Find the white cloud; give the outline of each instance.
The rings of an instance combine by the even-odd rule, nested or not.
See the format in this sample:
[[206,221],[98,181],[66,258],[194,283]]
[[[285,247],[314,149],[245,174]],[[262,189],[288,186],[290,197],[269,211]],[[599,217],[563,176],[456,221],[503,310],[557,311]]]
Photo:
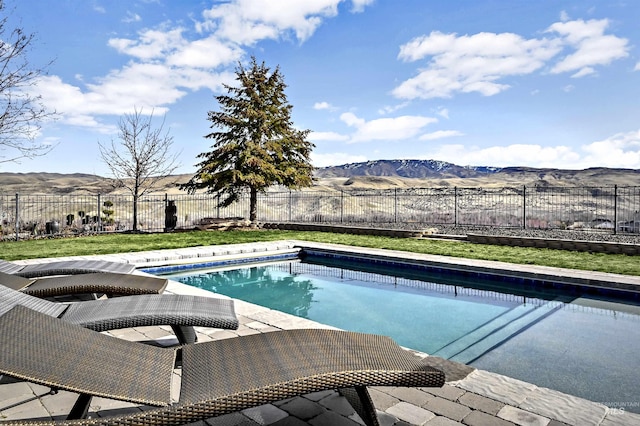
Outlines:
[[[315,0],[271,2],[267,8],[263,0],[236,0],[230,2],[216,5],[202,13],[205,20],[198,26],[202,30],[212,30],[219,38],[243,45],[252,45],[263,39],[276,39],[292,34],[301,42],[307,40],[321,24],[325,18],[333,17],[338,14],[338,5],[341,0]],[[358,10],[366,5],[367,1],[354,1],[354,10]]]
[[449,111],[448,109],[443,107],[439,107],[436,112],[436,114],[444,118],[449,119]]
[[[568,46],[575,48],[575,52],[566,56],[551,69],[551,73],[557,73],[578,71],[580,73],[591,68],[596,65],[607,65],[614,61],[628,56],[628,39],[603,34],[609,25],[608,19],[583,21],[579,20],[556,23],[550,26],[547,32],[556,33],[560,35]],[[587,72],[582,75],[592,74]]]
[[57,145],[60,142],[61,138],[59,137],[44,137],[42,141],[43,144],[49,146]]
[[331,109],[332,107],[328,102],[324,102],[316,102],[313,106],[314,109],[318,110],[322,110]]
[[149,109],[155,109],[156,114],[164,114],[170,105],[176,102],[192,90],[207,88],[214,90],[221,90],[223,82],[229,84],[234,78],[232,73],[214,73],[201,71],[194,69],[176,69],[160,64],[150,64],[132,63],[121,69],[111,71],[107,76],[97,79],[94,83],[86,84],[84,89],[64,82],[57,76],[42,77],[33,89],[41,96],[44,103],[61,114],[61,121],[68,124],[85,127],[93,127],[100,132],[109,131],[112,127],[101,123],[95,116],[106,115],[121,115],[132,111],[133,107]]
[[154,29],[148,29],[138,33],[139,37],[135,39],[113,38],[108,41],[108,45],[120,53],[130,56],[143,61],[155,59],[162,59],[165,55],[175,52],[178,48],[188,44],[182,35],[184,28],[175,28],[170,30]]
[[582,68],[577,72],[575,74],[571,75],[571,78],[578,78],[589,75],[595,74],[597,72],[591,67],[585,67],[583,68]]
[[640,71],[640,62],[639,62],[637,63],[636,64],[634,68],[634,71]]
[[308,140],[313,142],[322,141],[348,141],[350,136],[342,135],[336,132],[311,132],[308,136]]
[[99,13],[104,14],[106,13],[106,9],[102,6],[98,4],[94,3],[93,6],[93,10]]
[[367,121],[350,112],[344,113],[339,117],[344,123],[351,127],[355,127],[356,131],[351,137],[350,142],[363,142],[377,140],[401,140],[415,137],[429,124],[437,122],[435,118],[420,116],[401,116],[393,118],[384,118]]
[[166,59],[167,64],[174,66],[213,69],[222,66],[227,66],[234,64],[242,58],[244,52],[238,46],[223,43],[214,37],[210,37],[193,41],[177,49],[170,55]]
[[454,163],[460,165],[505,167],[526,165],[533,167],[557,167],[572,168],[581,157],[569,147],[564,146],[548,147],[537,145],[514,144],[507,146],[496,146],[483,148],[466,146],[461,144],[453,144],[440,146],[437,151],[430,153],[431,158]]
[[334,153],[320,154],[312,151],[311,156],[311,163],[316,167],[324,167],[340,165],[367,161],[367,157],[362,155],[356,155],[340,152]]
[[138,14],[128,11],[127,12],[126,17],[122,19],[122,22],[127,23],[138,22],[142,20],[142,18]]
[[640,130],[616,134],[604,140],[594,142],[581,147],[585,154],[582,163],[597,166],[619,168],[631,168],[636,169],[640,168]]
[[384,115],[392,113],[404,108],[408,106],[410,102],[404,102],[399,104],[391,106],[383,106],[385,107],[379,109],[378,112],[380,115]]
[[419,137],[419,140],[434,140],[446,138],[450,137],[463,136],[464,133],[454,130],[441,130],[425,134]]
[[363,12],[366,6],[373,4],[375,0],[352,0],[352,12],[357,13]]
[[346,124],[351,127],[360,127],[365,126],[366,122],[364,119],[359,118],[354,114],[350,112],[346,113],[341,114],[340,119]]
[[417,61],[427,57],[431,57],[428,67],[420,71],[418,75],[405,81],[392,91],[395,96],[402,99],[448,97],[456,93],[477,92],[486,96],[494,95],[510,87],[498,82],[502,77],[527,74],[542,68],[546,62],[560,51],[560,45],[553,40],[543,39],[525,39],[518,35],[510,33],[495,34],[491,33],[479,33],[471,36],[465,35],[459,37],[455,34],[445,34],[435,31],[429,35],[415,38],[400,48],[399,59],[409,62]]
[[591,167],[604,167],[640,169],[640,130],[616,134],[603,140],[590,143],[577,148],[565,146],[554,146],[546,147],[535,144],[515,144],[506,146],[476,147],[459,144],[442,145],[427,155],[428,158],[446,161],[461,165],[506,167],[511,166],[522,166],[573,169],[583,169]]
[[161,64],[145,63],[132,63],[119,70],[112,71],[106,76],[98,79],[96,83],[86,85],[88,91],[84,93],[89,111],[93,111],[99,114],[109,114],[115,111],[130,111],[135,104],[139,108],[158,108],[163,105],[171,104],[185,96],[187,92],[180,88],[180,76],[173,70]]
[[454,33],[447,34],[437,31],[412,39],[401,47],[397,58],[408,63],[428,59],[427,66],[420,69],[416,75],[400,83],[392,92],[397,98],[410,99],[449,98],[458,93],[476,92],[486,96],[493,96],[511,87],[502,81],[506,77],[529,74],[541,70],[563,51],[569,49],[574,52],[564,56],[551,69],[551,73],[573,72],[572,77],[576,78],[595,74],[594,67],[608,65],[613,61],[628,56],[628,40],[604,33],[609,25],[608,20],[582,20],[566,21],[567,15],[562,13],[563,21],[552,24],[545,32],[549,37],[526,39],[519,35],[511,33],[481,33],[459,36]]

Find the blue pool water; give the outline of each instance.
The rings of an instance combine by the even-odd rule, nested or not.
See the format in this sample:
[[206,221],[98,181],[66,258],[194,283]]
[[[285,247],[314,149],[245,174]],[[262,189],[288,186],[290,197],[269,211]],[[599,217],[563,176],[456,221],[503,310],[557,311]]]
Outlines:
[[387,268],[316,259],[309,262],[294,261],[228,270],[200,272],[171,276],[174,280],[347,330],[389,335],[401,345],[595,401],[619,406],[623,403],[628,411],[640,412],[640,360],[640,303],[585,294],[575,290],[571,291],[503,283],[486,278],[457,277],[450,274]]

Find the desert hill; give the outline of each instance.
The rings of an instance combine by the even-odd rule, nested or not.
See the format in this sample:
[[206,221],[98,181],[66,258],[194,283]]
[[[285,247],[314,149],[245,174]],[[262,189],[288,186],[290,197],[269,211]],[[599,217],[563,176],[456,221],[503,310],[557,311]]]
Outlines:
[[449,163],[430,160],[379,160],[317,169],[316,175],[318,182],[330,186],[341,186],[345,189],[354,188],[389,187],[439,187],[444,186],[473,187],[528,186],[640,186],[640,170],[632,169],[602,168],[592,168],[581,170],[521,167],[464,167]]
[[[317,169],[315,173],[316,182],[312,190],[335,190],[445,187],[480,187],[525,186],[640,186],[640,170],[632,169],[602,168],[591,168],[582,170],[533,168],[527,167],[464,167],[449,163],[431,160],[379,160]],[[90,174],[26,173],[0,173],[0,195],[23,194],[55,194],[59,195],[72,194],[127,194],[126,189],[117,186],[112,179]],[[192,174],[174,175],[164,180],[158,187],[157,193],[187,194],[177,188],[177,184],[188,181]]]
[[[106,194],[129,194],[127,190],[117,185],[113,179],[90,174],[28,173],[6,173],[0,173],[0,195],[9,195],[17,193],[24,195],[38,194],[61,195]],[[180,192],[176,185],[188,181],[192,175],[175,175],[162,181],[158,187],[158,192],[176,193]]]
[[463,167],[451,163],[433,160],[378,160],[365,162],[345,164],[345,165],[321,168],[317,170],[316,176],[321,178],[340,177],[371,176],[382,176],[423,179],[424,178],[446,178],[457,177],[466,178],[479,177],[491,174],[500,169],[485,167]]

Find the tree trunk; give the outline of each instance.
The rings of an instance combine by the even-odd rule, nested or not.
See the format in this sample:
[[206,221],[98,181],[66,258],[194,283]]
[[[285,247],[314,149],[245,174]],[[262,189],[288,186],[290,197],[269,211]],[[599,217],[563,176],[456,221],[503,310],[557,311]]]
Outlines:
[[132,229],[135,233],[138,229],[137,213],[138,209],[138,199],[139,197],[137,193],[133,193],[133,224]]
[[250,213],[249,218],[252,224],[256,224],[255,223],[257,219],[257,189],[251,187],[250,192]]

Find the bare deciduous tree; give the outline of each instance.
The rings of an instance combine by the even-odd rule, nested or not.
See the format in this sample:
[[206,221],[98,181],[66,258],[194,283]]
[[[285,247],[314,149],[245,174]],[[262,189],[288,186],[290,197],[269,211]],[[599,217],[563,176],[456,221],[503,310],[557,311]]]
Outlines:
[[133,231],[138,231],[138,224],[137,215],[139,198],[154,189],[159,181],[169,177],[179,166],[177,160],[178,154],[171,152],[173,140],[168,131],[163,134],[164,119],[159,127],[152,127],[153,113],[145,117],[142,110],[134,109],[133,113],[124,115],[119,122],[118,140],[112,139],[109,144],[99,143],[101,158],[108,167],[116,180],[117,184],[129,190],[133,196]]
[[[35,142],[40,130],[42,121],[56,117],[56,113],[46,108],[41,101],[41,96],[33,94],[33,87],[37,84],[39,77],[45,74],[45,69],[37,67],[32,67],[27,58],[27,53],[35,38],[34,34],[28,34],[21,28],[8,29],[8,17],[4,16],[0,21],[0,163],[14,161],[24,158],[30,158],[48,153],[54,146]],[[4,2],[0,0],[0,13],[4,13],[6,8]]]

